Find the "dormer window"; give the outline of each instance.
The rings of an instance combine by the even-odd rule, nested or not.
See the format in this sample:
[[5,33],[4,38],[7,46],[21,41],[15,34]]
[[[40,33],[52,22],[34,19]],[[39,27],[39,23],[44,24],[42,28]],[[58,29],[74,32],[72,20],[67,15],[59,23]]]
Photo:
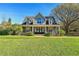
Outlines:
[[33,22],[30,18],[26,17],[24,20],[23,25],[32,25],[33,23]]
[[42,18],[36,18],[37,25],[38,24],[43,24],[44,23],[44,19]]
[[39,25],[44,24],[45,20],[45,17],[40,13],[38,13],[35,17],[36,24],[41,24]]

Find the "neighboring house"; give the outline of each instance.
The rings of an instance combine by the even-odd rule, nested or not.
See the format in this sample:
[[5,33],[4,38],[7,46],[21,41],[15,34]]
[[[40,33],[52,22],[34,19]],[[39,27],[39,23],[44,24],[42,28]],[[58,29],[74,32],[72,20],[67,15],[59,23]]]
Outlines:
[[51,33],[53,35],[59,35],[60,25],[57,24],[54,17],[50,16],[44,16],[40,13],[39,13],[35,16],[29,16],[25,18],[23,24],[22,22],[23,30],[24,34],[26,32],[31,32],[35,34],[40,34]]

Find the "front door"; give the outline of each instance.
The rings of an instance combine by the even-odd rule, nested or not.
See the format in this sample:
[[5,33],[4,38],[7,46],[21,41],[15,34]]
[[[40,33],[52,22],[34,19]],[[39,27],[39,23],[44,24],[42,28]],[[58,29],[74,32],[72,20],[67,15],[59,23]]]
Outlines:
[[45,33],[45,29],[42,27],[35,27],[34,29],[34,33],[37,34],[44,34]]

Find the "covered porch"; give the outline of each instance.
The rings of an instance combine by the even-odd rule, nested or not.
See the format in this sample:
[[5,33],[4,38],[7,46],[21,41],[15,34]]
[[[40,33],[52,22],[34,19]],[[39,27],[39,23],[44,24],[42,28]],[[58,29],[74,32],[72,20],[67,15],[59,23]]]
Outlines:
[[60,35],[59,30],[60,32],[60,26],[58,25],[24,25],[22,26],[23,28],[23,32],[31,32],[35,34],[40,34],[51,33],[53,35]]

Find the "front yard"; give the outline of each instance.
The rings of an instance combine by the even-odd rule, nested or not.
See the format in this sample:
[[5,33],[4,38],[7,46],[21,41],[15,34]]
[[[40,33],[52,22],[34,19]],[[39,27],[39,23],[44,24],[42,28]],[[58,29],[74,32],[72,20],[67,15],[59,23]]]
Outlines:
[[58,36],[54,37],[46,37],[42,36],[44,37],[36,36],[0,36],[0,55],[7,55],[11,56],[9,55],[14,56],[41,56],[39,55],[44,56],[61,56],[61,55],[63,56],[68,55],[66,56],[72,55],[76,55],[74,56],[79,55],[79,37],[56,37]]

